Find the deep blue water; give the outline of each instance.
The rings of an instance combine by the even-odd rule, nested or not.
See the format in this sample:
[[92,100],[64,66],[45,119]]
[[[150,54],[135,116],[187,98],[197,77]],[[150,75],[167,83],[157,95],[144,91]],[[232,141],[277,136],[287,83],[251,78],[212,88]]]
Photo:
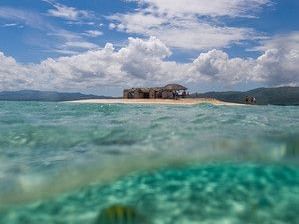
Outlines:
[[132,206],[146,217],[149,223],[296,223],[299,212],[299,107],[257,106],[215,106],[207,104],[192,106],[99,105],[95,104],[87,105],[64,103],[6,102],[0,102],[0,223],[94,223],[97,216],[103,209],[116,204]]

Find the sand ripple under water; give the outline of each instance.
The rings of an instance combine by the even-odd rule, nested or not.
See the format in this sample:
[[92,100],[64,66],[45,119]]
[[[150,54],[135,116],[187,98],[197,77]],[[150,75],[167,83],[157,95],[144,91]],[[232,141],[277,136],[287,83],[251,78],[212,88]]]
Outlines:
[[299,205],[299,170],[298,166],[299,144],[299,107],[255,106],[233,106],[205,104],[184,106],[150,105],[121,105],[15,102],[0,102],[0,223],[93,223],[101,210],[115,204],[123,204],[134,207],[143,214],[153,223],[296,223]]

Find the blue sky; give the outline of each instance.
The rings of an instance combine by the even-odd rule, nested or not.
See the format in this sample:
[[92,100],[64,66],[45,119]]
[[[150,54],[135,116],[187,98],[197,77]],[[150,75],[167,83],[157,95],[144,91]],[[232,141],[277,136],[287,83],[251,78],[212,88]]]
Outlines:
[[162,85],[174,82],[182,83],[194,91],[225,90],[243,90],[263,86],[299,85],[299,1],[295,0],[128,0],[76,0],[1,0],[0,8],[0,90],[37,89],[45,90],[76,91],[99,94],[120,95],[122,89],[132,86]]

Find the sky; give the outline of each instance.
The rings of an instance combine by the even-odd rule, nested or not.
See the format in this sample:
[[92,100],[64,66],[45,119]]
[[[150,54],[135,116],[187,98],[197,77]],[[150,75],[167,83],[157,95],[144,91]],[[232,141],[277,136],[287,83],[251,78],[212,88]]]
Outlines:
[[239,90],[247,90],[260,87],[299,86],[299,0],[293,0],[93,0],[0,0],[0,91],[27,89],[90,93],[94,94],[120,96],[124,88],[150,86],[163,86],[169,83],[177,83],[185,85],[192,92]]

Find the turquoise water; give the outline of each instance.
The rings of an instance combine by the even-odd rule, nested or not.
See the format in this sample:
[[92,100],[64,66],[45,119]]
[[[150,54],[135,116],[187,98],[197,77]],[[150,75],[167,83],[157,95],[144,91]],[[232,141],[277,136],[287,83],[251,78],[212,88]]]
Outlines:
[[148,219],[148,223],[296,223],[299,212],[299,107],[255,106],[214,106],[208,104],[193,106],[95,105],[86,105],[63,103],[8,102],[0,102],[0,223],[95,223],[96,218],[103,209],[116,204],[121,204],[133,207]]

